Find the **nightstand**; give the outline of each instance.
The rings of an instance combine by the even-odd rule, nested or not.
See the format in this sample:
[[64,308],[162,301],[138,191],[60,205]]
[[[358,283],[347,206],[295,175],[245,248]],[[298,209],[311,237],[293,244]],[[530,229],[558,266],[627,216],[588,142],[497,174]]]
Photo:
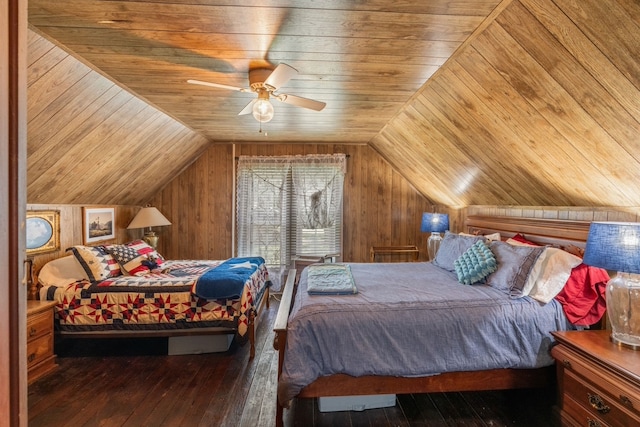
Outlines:
[[558,343],[550,352],[557,362],[558,384],[558,405],[561,426],[587,426],[592,427],[640,425],[640,351],[636,351],[616,345],[609,339],[610,331],[604,330],[552,332]]
[[54,313],[53,309],[57,302],[53,301],[27,300],[27,359],[28,383],[30,384],[57,368],[55,361],[54,348]]

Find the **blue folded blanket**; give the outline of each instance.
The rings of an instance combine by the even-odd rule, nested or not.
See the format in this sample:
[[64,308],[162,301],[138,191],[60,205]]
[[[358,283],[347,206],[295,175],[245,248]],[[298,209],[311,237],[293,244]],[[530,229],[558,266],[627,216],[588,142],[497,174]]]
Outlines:
[[208,271],[197,280],[193,289],[193,293],[201,298],[208,299],[236,299],[241,297],[246,282],[265,260],[261,257],[240,257],[229,259],[218,266]]
[[357,290],[349,264],[338,264],[328,263],[326,264],[314,264],[307,267],[307,292],[311,295],[340,295],[357,294]]

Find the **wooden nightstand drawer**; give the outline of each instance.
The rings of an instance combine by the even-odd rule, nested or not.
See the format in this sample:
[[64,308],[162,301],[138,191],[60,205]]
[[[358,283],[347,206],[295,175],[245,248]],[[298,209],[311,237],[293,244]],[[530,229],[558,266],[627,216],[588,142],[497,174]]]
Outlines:
[[617,427],[640,426],[640,352],[620,347],[610,341],[608,330],[576,331],[551,332],[558,342],[551,352],[556,361],[558,377],[559,415],[562,426]]
[[565,370],[564,385],[564,398],[569,397],[582,407],[592,417],[598,418],[610,425],[630,426],[635,424],[632,412],[625,409],[622,405],[622,403],[616,402],[615,398],[609,395],[590,384],[587,383],[568,370]]
[[53,353],[53,338],[51,334],[47,334],[34,340],[27,342],[27,367],[30,368],[35,365],[51,357]]
[[584,426],[587,427],[608,427],[611,425],[598,417],[593,415],[577,402],[570,398],[565,398],[563,405],[563,411],[567,414],[562,420],[564,425],[580,427]]
[[[564,366],[567,377],[567,382],[572,381],[572,386],[580,377],[584,384],[597,384],[597,392],[601,395],[607,395],[610,402],[617,406],[624,408],[636,417],[640,418],[640,390],[631,384],[627,384],[625,380],[610,372],[601,368],[582,357],[578,354],[563,346],[558,346],[553,348],[552,355]],[[574,395],[578,401],[581,401],[579,395]],[[567,388],[570,384],[565,384],[565,392],[567,392]]]
[[44,335],[49,334],[52,328],[53,316],[52,310],[48,310],[29,317],[27,320],[27,340],[32,340]]
[[28,382],[31,383],[43,376],[53,371],[57,366],[55,362],[54,348],[53,313],[55,302],[48,301],[28,300],[27,305],[27,358]]

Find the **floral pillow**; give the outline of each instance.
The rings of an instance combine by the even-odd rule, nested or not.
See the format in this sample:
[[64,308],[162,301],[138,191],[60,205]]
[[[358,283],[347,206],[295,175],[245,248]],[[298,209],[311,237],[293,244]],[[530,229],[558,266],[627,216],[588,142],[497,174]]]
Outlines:
[[164,259],[150,246],[145,242],[141,240],[137,240],[121,245],[110,245],[105,248],[117,261],[120,265],[128,274],[136,276],[144,276],[164,263]]
[[77,245],[66,250],[71,250],[75,257],[82,266],[90,281],[95,282],[104,280],[108,278],[119,276],[123,274],[118,262],[106,248],[107,247],[101,245],[97,246],[89,246]]

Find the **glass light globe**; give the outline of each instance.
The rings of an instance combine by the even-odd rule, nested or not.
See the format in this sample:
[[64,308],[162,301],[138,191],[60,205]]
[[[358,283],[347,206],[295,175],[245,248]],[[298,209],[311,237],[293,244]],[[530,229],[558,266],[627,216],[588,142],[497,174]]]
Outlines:
[[258,122],[265,123],[271,121],[274,115],[274,109],[272,104],[268,100],[262,99],[258,99],[254,104],[252,108],[253,116]]

